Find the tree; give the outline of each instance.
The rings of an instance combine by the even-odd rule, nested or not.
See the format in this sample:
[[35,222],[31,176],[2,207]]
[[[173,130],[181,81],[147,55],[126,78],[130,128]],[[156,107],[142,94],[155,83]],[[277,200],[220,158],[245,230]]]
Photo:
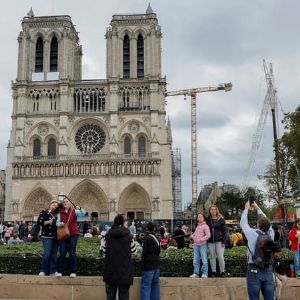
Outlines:
[[[256,200],[257,203],[266,214],[269,215],[269,210],[266,206],[264,202],[265,198],[263,194],[260,190],[255,187],[248,187],[245,192],[226,192],[222,194],[222,196],[217,199],[217,203],[216,204],[220,211],[223,216],[227,219],[231,219],[233,215],[229,215],[229,209],[232,213],[235,209],[236,212],[240,211],[240,212],[244,210],[245,206],[245,202],[247,201],[250,196],[254,196]],[[238,214],[234,217],[237,218]],[[255,217],[256,219],[256,215],[255,213]]]
[[287,169],[289,184],[295,196],[300,194],[300,188],[299,184],[300,184],[299,172],[297,169],[297,167],[299,171],[300,162],[300,106],[298,106],[294,112],[285,114],[283,121],[285,131],[280,141],[284,146],[286,150],[287,161],[287,165],[288,171]]
[[277,145],[277,154],[279,171],[277,175],[275,161],[272,161],[268,166],[265,173],[265,181],[268,191],[269,197],[275,199],[278,203],[283,193],[288,191],[292,191],[294,195],[299,195],[300,182],[299,174],[297,174],[297,167],[300,166],[300,105],[295,112],[285,114],[283,121],[285,131],[282,137],[274,143],[274,149]]

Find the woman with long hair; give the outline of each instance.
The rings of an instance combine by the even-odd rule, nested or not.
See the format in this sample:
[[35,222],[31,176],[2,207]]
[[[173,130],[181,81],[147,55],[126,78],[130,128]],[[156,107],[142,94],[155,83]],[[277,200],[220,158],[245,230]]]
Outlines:
[[210,254],[210,262],[212,273],[212,277],[216,277],[216,256],[218,259],[221,277],[225,277],[225,267],[224,252],[226,240],[226,226],[225,221],[223,217],[220,213],[216,205],[212,205],[209,209],[209,215],[206,222],[209,227],[211,235],[208,241],[208,247]]
[[69,253],[70,263],[70,277],[72,278],[76,277],[77,267],[77,258],[76,253],[77,241],[80,234],[77,219],[79,217],[83,217],[87,214],[85,210],[78,206],[77,205],[74,209],[71,205],[71,203],[68,198],[64,198],[63,203],[63,207],[58,215],[56,223],[57,227],[62,226],[68,223],[70,234],[69,238],[60,241],[59,244],[58,273],[59,272],[57,276],[62,276],[64,269],[65,263],[65,259],[67,252]]
[[47,209],[41,211],[37,220],[37,225],[41,227],[41,238],[43,246],[43,255],[39,275],[44,276],[49,274],[52,276],[57,276],[57,264],[56,266],[57,260],[57,249],[56,230],[57,232],[56,223],[56,217],[54,213],[58,207],[59,203],[55,198],[50,203]]
[[203,279],[208,277],[208,271],[207,248],[207,241],[210,237],[211,235],[210,230],[208,226],[205,221],[204,215],[200,212],[197,216],[196,223],[196,228],[194,232],[191,236],[194,242],[194,252],[193,261],[194,271],[192,275],[189,277],[194,278],[198,278],[199,276],[200,262],[200,258],[202,261],[201,274]]

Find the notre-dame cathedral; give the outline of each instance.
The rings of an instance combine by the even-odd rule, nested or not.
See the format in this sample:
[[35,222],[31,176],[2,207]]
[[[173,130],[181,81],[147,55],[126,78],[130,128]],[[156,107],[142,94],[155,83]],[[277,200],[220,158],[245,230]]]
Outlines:
[[60,192],[64,192],[76,204],[86,209],[93,220],[110,221],[119,213],[131,218],[140,219],[172,219],[174,206],[172,191],[172,141],[170,124],[166,119],[165,102],[166,80],[161,73],[161,29],[155,14],[149,5],[145,14],[114,14],[105,34],[107,48],[106,59],[106,79],[82,80],[82,48],[79,42],[79,36],[71,19],[68,15],[50,16],[35,16],[32,9],[22,21],[22,30],[18,37],[18,67],[16,81],[12,83],[13,110],[12,115],[12,126],[7,154],[5,209],[5,220],[34,220],[41,210],[46,208],[50,200]]

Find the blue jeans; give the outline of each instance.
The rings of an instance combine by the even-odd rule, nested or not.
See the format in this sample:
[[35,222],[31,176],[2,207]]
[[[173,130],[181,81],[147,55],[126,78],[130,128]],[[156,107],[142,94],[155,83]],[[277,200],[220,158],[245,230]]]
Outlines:
[[300,276],[300,250],[296,251],[293,251],[293,255],[295,268],[295,272],[296,276]]
[[128,285],[129,286],[114,285],[106,283],[106,290],[107,300],[116,300],[117,290],[118,292],[118,299],[121,300],[129,300],[129,290],[130,286]]
[[208,269],[207,250],[207,246],[206,244],[202,245],[198,245],[194,244],[194,254],[193,258],[194,274],[200,275],[199,274],[200,263],[200,259],[202,260],[202,264],[201,271],[202,275],[208,275]]
[[54,238],[50,238],[42,237],[43,251],[42,264],[41,262],[40,272],[43,272],[47,274],[52,274],[56,272],[57,270],[57,240]]
[[65,263],[65,259],[67,252],[69,253],[70,265],[70,273],[76,273],[77,271],[77,262],[76,249],[78,237],[77,235],[71,235],[68,239],[60,241],[60,248],[59,252],[60,252],[58,260],[58,272],[63,274],[64,270]]
[[265,300],[274,300],[274,290],[275,288],[274,283],[273,272],[272,267],[271,267],[264,269],[259,269],[258,267],[251,265],[248,266],[247,275],[247,282],[248,296],[249,300],[258,300],[259,298],[260,291],[262,292],[264,299]]
[[160,298],[160,282],[159,278],[160,274],[160,269],[155,269],[153,270],[143,271],[142,273],[141,286],[141,290],[140,299],[147,300],[159,300]]

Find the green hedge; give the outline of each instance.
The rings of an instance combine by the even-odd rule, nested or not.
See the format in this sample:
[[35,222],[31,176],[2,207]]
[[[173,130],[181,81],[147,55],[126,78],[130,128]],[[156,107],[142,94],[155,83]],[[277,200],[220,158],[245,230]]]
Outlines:
[[[0,246],[0,273],[13,274],[38,274],[43,251],[41,242],[35,243],[21,243],[10,246],[4,245]],[[99,238],[87,239],[79,238],[77,249],[78,263],[78,275],[85,276],[102,276],[104,260],[99,251]],[[173,249],[171,250],[162,250],[161,255],[161,276],[166,277],[187,277],[193,272],[193,249],[183,249],[181,250]],[[247,266],[246,259],[246,254],[247,248],[244,246],[230,249],[225,249],[225,254],[226,270],[227,276],[237,277],[238,276],[245,276]],[[292,260],[292,252],[287,249],[283,249],[282,254],[282,262],[286,270],[288,270],[289,265]],[[140,264],[140,251],[135,255],[134,262],[134,275],[139,277],[141,273]]]

